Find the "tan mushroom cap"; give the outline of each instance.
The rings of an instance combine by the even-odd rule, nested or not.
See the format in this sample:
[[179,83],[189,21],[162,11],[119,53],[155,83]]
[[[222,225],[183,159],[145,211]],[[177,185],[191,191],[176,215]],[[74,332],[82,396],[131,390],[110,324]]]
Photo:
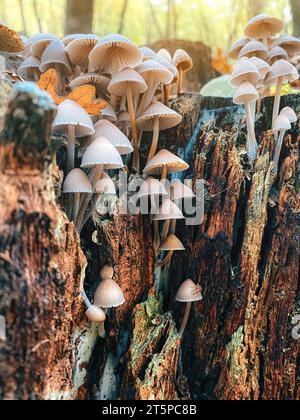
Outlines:
[[63,44],[64,42],[65,47],[66,47],[73,41],[78,38],[82,36],[84,34],[68,34],[70,35],[66,35],[62,40]]
[[182,120],[182,116],[170,108],[160,102],[158,102],[153,104],[136,120],[137,128],[146,131],[153,131],[155,121],[158,117],[160,121],[160,131],[172,128],[178,125]]
[[101,71],[113,74],[122,70],[125,68],[134,68],[142,62],[143,54],[137,45],[130,40],[118,34],[110,34],[100,40],[96,45],[90,54],[89,58],[90,62],[91,70],[96,72]]
[[59,41],[59,40],[55,35],[51,34],[36,34],[31,37],[29,41],[31,45],[31,54],[40,58],[41,58],[49,44],[53,42],[54,41]]
[[286,107],[281,110],[280,114],[284,114],[289,120],[292,123],[296,123],[298,119],[298,118],[295,112],[292,108],[288,107]]
[[98,194],[116,195],[116,190],[114,182],[108,174],[104,172],[102,175],[101,179],[96,183],[95,188],[95,193]]
[[245,45],[251,40],[248,38],[243,37],[234,42],[227,54],[229,58],[234,59],[232,60],[237,60],[239,56],[240,52]]
[[100,114],[103,119],[106,119],[112,122],[117,122],[118,120],[117,114],[116,113],[112,106],[110,104],[106,104],[108,105],[101,111],[101,114]]
[[256,57],[254,57],[250,58],[250,60],[255,66],[259,72],[260,74],[260,79],[264,79],[270,70],[270,65],[266,62]]
[[102,309],[95,305],[91,305],[86,312],[86,315],[89,320],[93,322],[103,322],[106,320],[106,316],[104,311]]
[[125,299],[123,293],[121,289],[115,281],[111,279],[107,279],[102,281],[96,290],[94,300],[94,304],[100,307],[105,309],[114,308],[118,307],[125,303]]
[[126,91],[127,87],[131,88],[134,96],[144,93],[148,87],[143,77],[133,69],[127,68],[115,74],[112,78],[108,87],[108,91],[112,94],[121,97],[126,95]]
[[87,113],[77,102],[70,100],[66,100],[60,104],[57,109],[57,114],[52,126],[55,134],[63,135],[68,134],[68,126],[75,126],[75,133],[76,137],[83,137],[93,135],[95,131],[93,125],[92,121],[90,117]]
[[237,87],[244,82],[249,82],[254,85],[260,78],[260,74],[257,68],[250,60],[249,58],[244,57],[238,61],[235,66],[232,74],[229,81],[232,86]]
[[144,47],[140,47],[140,51],[142,52],[143,56],[143,60],[154,59],[156,59],[157,55],[152,49],[146,46],[142,46]]
[[27,58],[26,58],[21,64],[18,70],[18,73],[23,79],[28,80],[33,80],[34,78],[34,70],[39,70],[40,65],[42,61],[37,57],[31,56]]
[[152,177],[148,177],[142,184],[138,193],[139,198],[151,196],[162,196],[167,197],[168,193],[166,189],[164,184],[158,180]]
[[287,116],[286,115],[281,113],[277,118],[274,125],[274,131],[282,131],[282,130],[286,131],[291,129],[291,124]]
[[103,75],[102,75],[95,73],[88,73],[81,75],[71,81],[69,85],[73,89],[74,89],[81,86],[90,84],[91,85],[99,89],[99,90],[103,96],[105,96],[107,92],[108,84],[109,86],[110,79]]
[[272,85],[277,84],[279,78],[283,77],[282,84],[292,83],[291,82],[298,80],[299,76],[297,69],[291,64],[287,61],[282,59],[275,62],[271,67],[270,71],[266,77],[265,82],[268,85]]
[[55,66],[56,64],[60,66],[64,74],[68,75],[72,74],[72,67],[67,53],[64,45],[60,40],[56,40],[51,42],[47,47],[42,55],[40,69],[42,73],[44,73]]
[[178,69],[181,68],[185,74],[186,71],[187,72],[193,68],[193,63],[192,59],[187,52],[181,49],[178,49],[175,53],[173,59],[173,63]]
[[271,48],[269,52],[268,60],[271,61],[275,59],[288,59],[288,54],[285,49],[281,48],[283,47],[276,46],[276,47]]
[[289,55],[291,56],[296,54],[300,52],[300,39],[289,35],[282,35],[273,43],[273,47],[277,46],[281,47],[286,50]]
[[116,148],[112,145],[110,141],[103,137],[97,137],[87,149],[83,156],[82,161],[81,168],[90,168],[96,166],[102,166],[107,169],[119,169],[124,167],[122,159],[119,153]]
[[64,183],[63,187],[63,191],[65,194],[74,193],[87,193],[91,194],[93,191],[91,183],[89,179],[85,173],[81,170],[81,169],[77,168],[71,171],[67,176]]
[[107,264],[101,269],[100,274],[100,276],[102,280],[113,279],[114,275],[114,270],[112,266]]
[[165,165],[168,169],[168,172],[172,173],[177,172],[181,172],[187,170],[190,166],[180,158],[167,150],[163,149],[156,154],[153,159],[148,162],[144,170],[144,174],[159,174]]
[[89,62],[89,55],[95,46],[100,40],[98,36],[91,34],[85,35],[79,35],[74,39],[66,46],[66,50],[69,56],[71,63],[80,67],[84,68],[88,68]]
[[164,48],[160,49],[157,53],[157,56],[162,58],[172,63],[173,61],[173,59],[170,53],[166,48]]
[[94,125],[95,131],[95,137],[105,137],[111,142],[121,155],[131,154],[134,150],[131,143],[129,140],[114,124],[107,120],[100,120]]
[[191,279],[188,279],[181,285],[177,293],[176,297],[176,301],[183,303],[186,303],[199,301],[203,300],[202,291],[201,287],[200,286],[195,284]]
[[235,93],[233,100],[234,103],[240,105],[245,104],[248,102],[253,102],[259,99],[259,95],[257,90],[251,83],[247,82],[243,82],[238,88]]
[[246,57],[251,58],[249,57],[255,56],[261,59],[265,60],[268,56],[268,49],[262,42],[254,40],[252,40],[247,43],[241,50],[239,56],[239,58]]
[[25,45],[20,36],[18,33],[4,25],[0,24],[0,51],[5,52],[13,53],[17,53],[22,51],[25,49]]
[[167,198],[166,200],[165,198],[158,212],[154,217],[153,220],[157,221],[170,220],[178,220],[185,219],[185,218],[182,212],[176,204],[169,199]]
[[270,16],[266,14],[260,14],[251,19],[247,25],[244,32],[247,37],[251,38],[260,39],[272,37],[283,30],[284,25],[282,20],[278,18]]
[[172,180],[169,186],[168,193],[169,191],[169,197],[173,200],[178,200],[183,199],[192,198],[196,197],[192,189],[187,186],[178,179],[173,179],[175,180]]
[[172,234],[160,245],[159,251],[184,251],[185,249],[184,245],[182,243],[177,237],[176,235]]
[[157,56],[154,60],[166,68],[172,73],[173,77],[172,83],[173,82],[174,84],[178,77],[178,70],[176,66],[171,62],[170,62],[165,59],[161,57]]
[[173,79],[173,74],[165,67],[158,62],[153,59],[151,60],[152,59],[144,61],[140,66],[139,65],[136,69],[136,70],[144,79],[147,84],[151,81],[154,83],[156,82],[161,83],[165,85],[167,85],[171,83]]

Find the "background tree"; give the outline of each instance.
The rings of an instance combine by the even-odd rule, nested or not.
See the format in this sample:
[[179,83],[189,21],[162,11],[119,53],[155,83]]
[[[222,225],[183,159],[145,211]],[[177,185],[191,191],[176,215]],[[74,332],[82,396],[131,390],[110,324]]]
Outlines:
[[300,37],[300,1],[298,0],[290,0],[291,8],[293,19],[293,30],[294,36],[299,37]]
[[65,30],[66,34],[79,33],[91,33],[93,28],[94,3],[94,0],[84,0],[86,1],[78,0],[67,0],[67,8]]

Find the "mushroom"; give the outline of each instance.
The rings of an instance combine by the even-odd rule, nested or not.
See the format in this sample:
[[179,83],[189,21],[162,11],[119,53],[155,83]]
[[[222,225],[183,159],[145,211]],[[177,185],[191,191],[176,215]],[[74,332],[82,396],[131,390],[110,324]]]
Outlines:
[[29,40],[29,42],[31,46],[31,54],[36,57],[41,58],[49,44],[53,42],[54,41],[59,41],[57,37],[55,35],[51,34],[44,34],[40,33],[32,36]]
[[[174,179],[170,184],[169,187],[169,191],[168,189],[170,199],[178,206],[181,199],[192,199],[196,197],[196,196],[192,190],[178,179]],[[177,219],[176,221],[176,219],[172,221],[172,234],[175,234],[176,230]]]
[[107,104],[107,105],[101,112],[100,118],[108,120],[114,123],[118,121],[118,118],[116,113],[112,106],[109,104]]
[[181,49],[178,49],[175,53],[173,58],[173,62],[174,64],[177,68],[179,73],[178,84],[178,94],[182,94],[183,92],[183,74],[189,71],[193,68],[193,63],[192,59],[187,52]]
[[254,160],[255,159],[258,146],[255,133],[254,122],[252,119],[251,103],[259,98],[259,95],[256,89],[251,83],[247,82],[243,82],[238,88],[236,92],[233,100],[235,104],[242,105],[242,103],[245,107],[247,123],[248,132],[247,145],[247,149],[250,160]]
[[166,85],[163,86],[164,92],[164,101],[165,105],[168,105],[170,94],[171,94],[172,84],[176,84],[178,83],[179,73],[177,67],[172,63],[160,56],[157,56],[154,60],[156,61],[163,66],[172,73],[173,78],[170,84]]
[[182,337],[188,322],[192,304],[194,302],[198,302],[203,300],[202,292],[202,288],[194,283],[190,278],[181,285],[177,293],[176,297],[176,301],[182,303],[186,303],[186,307],[183,319],[181,325],[179,333],[180,337]]
[[277,118],[275,122],[274,128],[274,132],[280,132],[278,140],[277,138],[275,153],[274,159],[275,167],[275,171],[277,174],[278,170],[279,160],[282,147],[285,133],[286,131],[291,129],[291,124],[287,116],[283,113],[281,113]]
[[84,301],[87,308],[86,315],[87,317],[90,321],[99,323],[99,334],[101,337],[105,337],[104,323],[106,319],[106,314],[103,310],[103,309],[95,305],[92,305],[86,294],[84,290],[82,290],[82,296]]
[[152,49],[146,46],[142,46],[144,47],[140,47],[140,51],[142,52],[143,56],[143,61],[145,61],[149,59],[156,59],[157,55]]
[[134,107],[134,98],[138,98],[140,94],[144,93],[147,89],[147,85],[143,78],[133,69],[128,68],[121,71],[113,76],[110,83],[108,87],[108,91],[112,94],[121,97],[126,96],[128,110],[130,117],[132,131],[133,145],[134,149],[133,168],[137,170],[139,169],[139,142],[137,130],[136,125],[136,119]]
[[254,85],[257,83],[260,78],[260,74],[258,70],[254,64],[248,58],[244,57],[237,62],[235,66],[232,74],[229,81],[232,86],[237,88],[238,87],[244,82],[248,82]]
[[182,117],[178,113],[159,102],[153,104],[137,119],[136,123],[139,130],[148,131],[153,131],[153,135],[152,142],[147,161],[149,162],[155,155],[158,147],[159,135],[160,131],[172,128],[178,125],[182,121]]
[[168,253],[164,259],[159,263],[156,263],[158,264],[156,265],[161,267],[167,265],[171,260],[175,251],[183,251],[186,249],[185,248],[181,241],[173,234],[169,235],[166,240],[161,243],[159,250],[161,252],[168,252]]
[[237,60],[239,57],[240,52],[242,49],[250,40],[249,38],[241,38],[234,42],[233,44],[228,52],[228,57],[232,59],[233,60]]
[[17,53],[23,51],[25,48],[24,42],[22,40],[19,34],[13,30],[4,25],[0,24],[0,51],[5,52],[13,53]]
[[41,73],[39,69],[41,62],[41,60],[37,57],[31,56],[27,58],[21,63],[21,64],[18,70],[18,74],[25,80],[38,82],[40,78]]
[[150,174],[154,175],[155,174],[161,174],[161,180],[164,184],[169,173],[183,172],[188,169],[189,165],[180,158],[167,150],[163,149],[156,154],[152,160],[148,162],[143,172],[148,175]]
[[113,124],[107,120],[100,120],[94,125],[95,131],[95,137],[104,137],[109,140],[121,155],[125,155],[129,154],[133,152],[133,148],[130,142],[126,136]]
[[267,59],[268,55],[268,49],[262,42],[253,40],[247,43],[241,50],[239,56],[239,58],[248,57],[246,58],[257,57],[263,60]]
[[146,109],[150,106],[160,83],[164,85],[168,85],[173,81],[173,76],[170,71],[155,60],[147,60],[140,65],[136,70],[144,79],[148,87],[147,91],[143,94],[138,110],[138,114],[139,116],[144,113]]
[[279,114],[281,94],[282,90],[282,85],[298,80],[299,76],[298,72],[294,66],[285,60],[279,60],[274,63],[271,67],[270,73],[266,76],[265,83],[268,85],[276,85],[276,93],[274,103],[273,111],[272,128],[274,128],[276,120]]
[[278,18],[270,16],[266,14],[260,14],[251,19],[247,25],[244,32],[247,37],[252,38],[258,39],[262,39],[266,47],[268,47],[268,40],[283,30],[284,25],[282,20]]
[[281,110],[280,114],[283,114],[289,119],[290,123],[296,123],[298,119],[298,118],[295,112],[292,108],[288,107],[286,107]]
[[100,274],[100,276],[102,280],[113,279],[114,275],[114,270],[112,266],[108,264],[107,264],[101,269]]
[[268,60],[271,65],[275,63],[274,62],[279,60],[281,59],[288,60],[289,58],[288,53],[281,47],[277,46],[270,49],[268,57]]
[[53,41],[48,45],[43,54],[41,60],[40,71],[43,73],[47,72],[49,69],[53,68],[56,70],[58,77],[58,93],[64,95],[65,93],[65,78],[72,74],[72,67],[67,53],[64,44],[59,40]]
[[100,40],[98,36],[91,34],[79,35],[74,39],[66,46],[66,50],[69,56],[71,62],[74,66],[78,66],[84,72],[88,70],[89,62],[89,56],[91,52],[95,46]]
[[116,125],[126,136],[127,137],[129,137],[130,133],[130,117],[128,112],[126,111],[120,111],[118,114],[118,122],[117,120]]
[[142,62],[143,54],[137,45],[130,40],[118,34],[111,34],[106,36],[99,41],[91,52],[89,57],[90,65],[90,71],[100,72],[105,72],[112,75],[125,69],[126,68],[134,68]]
[[274,41],[272,48],[277,46],[281,47],[286,50],[289,56],[292,56],[299,53],[300,51],[300,39],[289,35],[283,35]]
[[156,214],[158,207],[156,200],[160,197],[167,197],[168,195],[165,185],[158,180],[152,177],[148,177],[142,184],[138,193],[138,197],[141,201],[143,198],[147,198],[150,197],[151,205],[151,215]]
[[185,218],[178,206],[169,199],[168,198],[163,200],[163,202],[157,214],[155,215],[153,220],[157,222],[160,221],[165,221],[165,223],[162,238],[162,242],[164,242],[168,236],[171,222],[171,220],[180,220],[185,219]]
[[63,192],[66,194],[74,194],[72,213],[67,215],[74,221],[75,221],[78,215],[80,203],[80,194],[92,194],[92,186],[86,174],[80,169],[76,168],[71,171],[67,176],[64,183],[63,188]]
[[97,93],[97,97],[101,97],[105,98],[110,80],[110,79],[103,75],[102,75],[95,73],[87,73],[82,75],[81,75],[71,81],[69,85],[72,89],[85,85],[91,85],[95,87]]
[[82,36],[82,34],[68,34],[70,35],[66,35],[62,40],[63,44],[64,42],[65,47],[66,47],[73,41]]
[[[256,57],[251,57],[253,58],[250,58],[251,63],[254,64],[258,71],[260,75],[260,79],[258,81],[256,86],[258,90],[259,89],[264,87],[264,81],[266,76],[270,70],[270,65],[263,60],[262,60]],[[252,117],[253,121],[255,121],[256,111],[256,101],[251,102]]]
[[173,61],[173,59],[171,55],[167,49],[163,48],[161,49],[157,52],[157,56],[162,58],[170,62],[171,64]]

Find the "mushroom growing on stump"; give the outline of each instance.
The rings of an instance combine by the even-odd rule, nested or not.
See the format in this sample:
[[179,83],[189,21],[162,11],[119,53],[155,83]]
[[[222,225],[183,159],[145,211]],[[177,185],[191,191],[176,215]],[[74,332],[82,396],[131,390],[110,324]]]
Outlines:
[[183,319],[181,325],[179,333],[180,337],[184,336],[183,335],[189,319],[191,308],[193,302],[198,302],[203,300],[202,292],[202,288],[194,283],[190,278],[181,285],[177,293],[176,297],[176,301],[182,303],[186,303],[186,307]]
[[114,275],[114,270],[112,266],[107,264],[101,269],[100,274],[100,276],[102,280],[113,279]]
[[143,56],[143,61],[145,61],[151,59],[156,59],[157,55],[152,49],[146,46],[142,46],[144,47],[140,47],[140,51],[142,52]]
[[58,78],[58,94],[65,95],[66,77],[71,75],[73,71],[69,58],[64,45],[61,41],[57,40],[58,41],[52,41],[45,50],[42,56],[41,60],[40,71],[43,73],[47,72],[49,69],[54,68],[56,71]]
[[147,89],[147,85],[143,77],[138,74],[135,70],[128,68],[115,74],[112,78],[110,83],[108,87],[108,91],[113,95],[121,97],[125,96],[127,101],[128,110],[130,117],[132,133],[134,152],[133,164],[133,168],[139,171],[139,142],[137,130],[136,125],[136,118],[134,106],[134,98],[138,99],[140,94],[144,93]]
[[96,89],[96,93],[98,98],[103,98],[105,99],[107,92],[107,90],[110,80],[108,77],[95,73],[88,73],[81,75],[71,81],[69,85],[72,89],[85,85],[91,85],[95,87]]
[[155,215],[156,214],[159,207],[159,197],[167,197],[168,195],[165,185],[155,178],[149,177],[142,184],[138,193],[138,198],[139,198],[141,202],[145,197],[148,201],[149,196],[150,197],[151,205],[151,215]]
[[71,171],[67,176],[63,186],[63,190],[64,194],[74,194],[74,196],[71,214],[67,214],[71,220],[75,221],[78,215],[80,203],[80,198],[81,194],[92,194],[92,186],[86,174],[80,169],[76,168]]
[[41,60],[37,57],[31,56],[27,58],[21,63],[21,64],[18,70],[18,73],[24,80],[38,82],[40,78],[41,73],[39,68],[41,63]]
[[274,127],[274,132],[278,132],[280,133],[278,138],[276,142],[275,157],[274,155],[275,170],[276,174],[278,172],[278,168],[280,156],[284,138],[286,131],[291,129],[291,124],[287,116],[283,113],[277,117]]
[[289,35],[282,35],[276,40],[274,42],[272,46],[273,47],[277,46],[281,47],[286,50],[289,56],[292,56],[299,53],[300,51],[300,39]]
[[253,40],[249,42],[241,49],[239,56],[239,58],[248,57],[246,58],[257,57],[263,60],[267,59],[268,55],[268,48],[262,43],[258,41],[253,41]]
[[175,251],[184,251],[185,249],[184,245],[182,243],[177,237],[176,235],[172,234],[168,236],[166,240],[161,243],[159,250],[161,252],[168,252],[167,256],[160,262],[156,265],[161,267],[166,265],[171,262],[171,260]]
[[250,160],[253,161],[255,160],[258,146],[255,133],[254,122],[252,118],[251,103],[259,98],[259,95],[256,89],[252,84],[248,82],[243,82],[236,91],[233,101],[236,104],[245,106],[245,110],[247,122],[248,135],[247,140],[247,150]]
[[54,41],[59,41],[59,40],[55,35],[49,34],[43,34],[39,33],[41,34],[36,34],[31,37],[29,41],[29,42],[31,46],[31,54],[36,57],[41,58],[49,44],[53,42]]
[[89,66],[89,56],[91,52],[95,46],[100,40],[98,36],[91,34],[79,35],[74,39],[66,46],[66,50],[69,56],[71,62],[74,66],[78,66],[83,72],[87,71]]
[[233,87],[237,88],[238,87],[244,82],[248,82],[254,85],[257,83],[260,78],[260,74],[257,68],[248,58],[244,57],[237,62],[235,66],[232,74],[230,78],[230,83]]
[[242,49],[250,40],[249,38],[241,38],[239,39],[233,43],[229,51],[228,52],[228,57],[232,59],[233,60],[237,60],[239,57],[240,52]]
[[179,73],[178,82],[178,94],[182,94],[183,92],[183,76],[186,72],[190,71],[193,67],[193,63],[192,59],[187,52],[181,49],[178,49],[175,53],[173,58],[173,62],[174,64],[177,68]]
[[130,117],[128,112],[124,111],[120,111],[118,114],[118,121],[116,122],[116,126],[121,130],[126,137],[129,137],[130,133]]
[[266,48],[270,44],[268,43],[269,39],[273,37],[278,33],[282,31],[284,26],[282,20],[278,18],[270,16],[266,14],[260,14],[251,19],[247,25],[244,32],[247,37],[257,39],[262,39]]
[[286,107],[281,110],[280,114],[283,114],[289,119],[290,123],[296,123],[298,119],[298,118],[295,112],[292,108],[288,107]]
[[169,62],[169,61],[160,56],[157,56],[154,60],[161,64],[163,66],[168,70],[171,72],[173,77],[171,83],[163,86],[164,94],[164,101],[165,105],[168,105],[169,100],[172,89],[172,85],[178,83],[179,73],[177,67],[172,63],[174,62]]
[[110,104],[106,104],[108,105],[102,110],[100,115],[99,118],[101,119],[105,119],[109,121],[114,123],[118,121],[118,118],[116,113],[112,106]]
[[172,128],[178,125],[182,121],[182,117],[178,113],[159,102],[153,104],[137,119],[136,123],[139,130],[148,131],[153,131],[153,135],[152,142],[147,161],[149,162],[155,155],[157,150],[159,138],[160,131]]
[[133,148],[128,138],[113,124],[107,120],[101,120],[96,123],[94,127],[95,131],[95,137],[104,137],[109,140],[121,155],[125,155],[129,154],[133,152]]
[[288,53],[281,47],[278,46],[274,47],[269,51],[268,60],[271,66],[275,62],[281,59],[288,60],[289,58]]
[[[196,197],[196,196],[192,190],[178,179],[175,179],[170,183],[169,188],[169,196],[172,201],[178,206],[179,206],[180,202],[180,200],[188,199],[192,199]],[[177,221],[176,219],[172,221],[172,234],[175,234],[176,230]]]

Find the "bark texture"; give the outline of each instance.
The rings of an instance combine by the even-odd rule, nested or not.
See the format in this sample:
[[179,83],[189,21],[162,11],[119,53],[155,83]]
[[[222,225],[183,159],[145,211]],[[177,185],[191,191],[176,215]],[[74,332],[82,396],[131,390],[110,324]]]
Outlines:
[[65,28],[66,34],[87,33],[92,33],[93,24],[94,4],[94,0],[87,0],[83,1],[79,0],[67,0],[66,23]]

